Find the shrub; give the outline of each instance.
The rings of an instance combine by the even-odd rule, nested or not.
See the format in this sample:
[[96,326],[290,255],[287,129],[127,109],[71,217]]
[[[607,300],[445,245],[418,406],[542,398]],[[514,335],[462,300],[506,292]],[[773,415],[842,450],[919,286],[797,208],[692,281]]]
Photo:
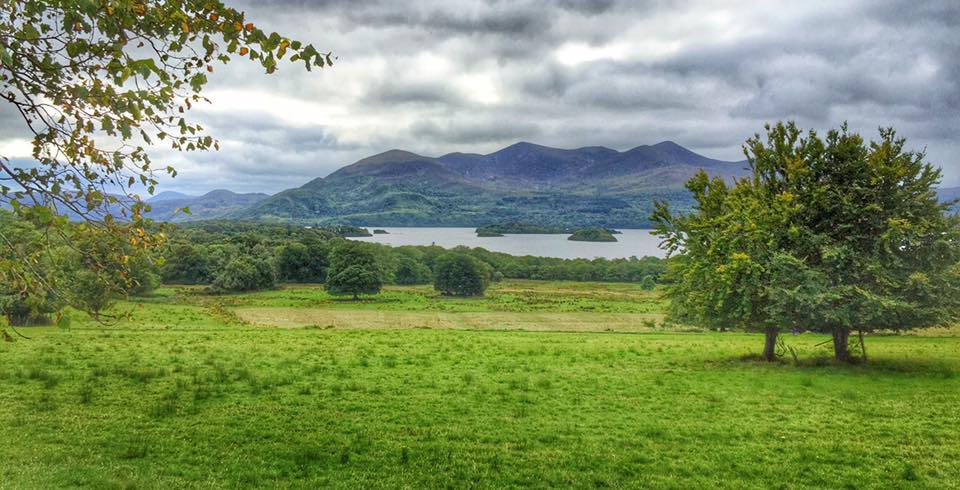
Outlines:
[[647,275],[642,279],[641,284],[641,289],[648,291],[653,291],[656,287],[656,282],[652,275]]
[[434,273],[435,277],[434,288],[442,294],[453,296],[481,296],[489,284],[491,277],[490,266],[468,255],[460,253],[448,253],[441,256],[436,260]]

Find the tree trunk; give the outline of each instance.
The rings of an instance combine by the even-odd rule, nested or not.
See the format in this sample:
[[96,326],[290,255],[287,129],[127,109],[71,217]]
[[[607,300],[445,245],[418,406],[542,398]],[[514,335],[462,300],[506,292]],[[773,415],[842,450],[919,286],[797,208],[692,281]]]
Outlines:
[[776,352],[775,352],[778,333],[777,329],[767,329],[765,332],[765,342],[763,354],[763,360],[770,362],[774,361],[776,358]]
[[862,355],[862,359],[863,363],[867,363],[867,354],[865,348],[864,336],[863,331],[861,328],[859,331],[858,329],[859,335],[860,344]]
[[851,363],[851,357],[848,348],[849,333],[850,333],[849,329],[840,327],[835,327],[832,332],[834,348],[835,358],[836,361],[842,363]]

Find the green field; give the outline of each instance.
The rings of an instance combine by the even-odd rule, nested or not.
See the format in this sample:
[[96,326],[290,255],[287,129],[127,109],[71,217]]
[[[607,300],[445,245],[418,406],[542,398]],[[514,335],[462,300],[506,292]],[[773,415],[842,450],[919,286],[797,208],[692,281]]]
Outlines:
[[332,299],[320,289],[306,286],[243,295],[211,296],[190,288],[165,288],[152,297],[120,305],[113,311],[131,316],[103,326],[77,316],[68,330],[51,327],[19,329],[31,339],[0,344],[0,488],[338,487],[342,488],[505,487],[563,487],[958,488],[960,481],[960,339],[947,329],[925,336],[877,336],[868,338],[869,364],[845,367],[832,366],[825,337],[805,334],[785,339],[799,351],[800,363],[763,364],[749,359],[762,347],[760,335],[702,332],[662,324],[663,300],[633,285],[510,281],[493,286],[484,299],[445,299],[425,287],[389,288],[381,297],[355,302]]

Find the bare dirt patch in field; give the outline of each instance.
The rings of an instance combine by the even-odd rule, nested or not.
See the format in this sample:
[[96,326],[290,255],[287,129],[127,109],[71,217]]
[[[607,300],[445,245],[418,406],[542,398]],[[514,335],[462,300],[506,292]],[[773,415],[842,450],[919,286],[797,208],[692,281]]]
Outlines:
[[435,328],[547,331],[594,331],[647,332],[655,330],[662,320],[661,314],[575,312],[561,313],[472,312],[430,312],[379,311],[303,308],[261,307],[257,308],[237,308],[232,310],[238,317],[254,325],[287,328],[315,327],[376,329],[393,328]]

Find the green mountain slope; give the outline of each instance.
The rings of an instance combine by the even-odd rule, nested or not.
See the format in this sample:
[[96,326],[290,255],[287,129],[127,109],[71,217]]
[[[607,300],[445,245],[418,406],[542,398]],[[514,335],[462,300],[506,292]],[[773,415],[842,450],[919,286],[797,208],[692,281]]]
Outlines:
[[487,155],[454,153],[434,158],[399,150],[393,150],[364,159],[302,186],[279,193],[251,207],[232,214],[236,218],[327,223],[343,223],[372,226],[475,226],[504,221],[519,221],[549,225],[629,227],[648,226],[653,199],[665,199],[682,208],[690,204],[683,183],[702,167],[711,174],[731,178],[744,174],[743,162],[726,162],[705,158],[670,141],[655,145],[638,147],[625,152],[599,147],[564,150],[526,143],[519,143]]

